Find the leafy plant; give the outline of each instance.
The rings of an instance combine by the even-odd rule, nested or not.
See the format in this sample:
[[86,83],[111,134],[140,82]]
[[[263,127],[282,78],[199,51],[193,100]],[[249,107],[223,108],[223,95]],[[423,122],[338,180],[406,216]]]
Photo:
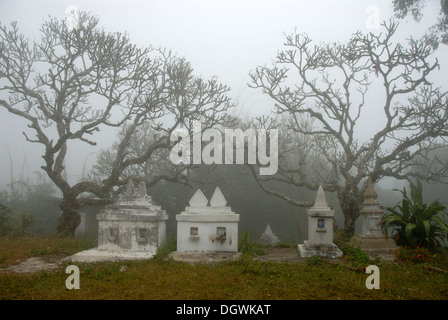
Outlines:
[[168,258],[170,253],[176,250],[177,245],[175,239],[169,239],[163,244],[158,247],[156,253],[152,258],[158,261],[164,261]]
[[49,247],[43,248],[39,248],[33,247],[30,252],[31,255],[34,256],[42,256],[48,254],[49,250]]
[[320,256],[316,255],[315,255],[307,259],[306,260],[307,264],[311,266],[321,266],[323,262],[322,258]]
[[252,255],[256,256],[263,255],[264,251],[260,244],[259,244],[252,240],[250,240],[248,231],[246,230],[242,238],[239,243],[239,251],[244,254]]
[[396,232],[393,237],[398,245],[413,248],[419,247],[430,248],[439,247],[443,239],[447,237],[448,233],[448,226],[445,222],[446,218],[446,207],[437,201],[427,204],[423,203],[422,190],[422,184],[418,179],[416,184],[410,183],[411,198],[408,197],[405,188],[401,191],[403,195],[401,203],[392,208],[386,208],[387,211],[381,223],[388,238],[390,228]]
[[339,244],[339,248],[343,251],[344,255],[344,260],[349,263],[353,265],[356,268],[363,266],[368,265],[373,263],[371,257],[370,257],[363,251],[359,247],[355,247],[351,245],[346,243]]
[[0,236],[6,236],[10,234],[11,234],[15,227],[16,222],[13,216],[11,216],[11,210],[6,206],[0,203]]

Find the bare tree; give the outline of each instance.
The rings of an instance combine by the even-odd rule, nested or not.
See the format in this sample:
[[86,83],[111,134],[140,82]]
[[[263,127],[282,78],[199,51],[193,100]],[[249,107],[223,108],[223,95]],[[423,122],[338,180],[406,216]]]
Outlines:
[[[427,0],[392,0],[395,16],[402,19],[411,14],[415,21],[420,21],[423,16],[423,7],[427,4]],[[448,0],[440,0],[440,11],[436,21],[433,26],[430,26],[429,33],[439,39],[439,43],[440,42],[446,45],[448,44]]]
[[[430,167],[414,160],[426,156],[432,150],[446,146],[448,112],[447,108],[447,93],[429,83],[429,75],[438,69],[438,60],[431,57],[434,49],[431,37],[409,40],[408,47],[394,42],[393,36],[399,26],[396,22],[383,23],[384,31],[380,34],[366,34],[356,33],[344,44],[339,43],[314,45],[307,35],[295,34],[286,37],[285,49],[280,51],[272,67],[258,67],[251,75],[251,86],[260,89],[276,102],[276,113],[285,117],[282,121],[258,122],[265,126],[281,125],[288,134],[285,144],[280,143],[279,152],[282,158],[277,176],[267,178],[254,175],[265,190],[297,205],[307,206],[311,203],[293,200],[269,188],[268,181],[274,180],[315,190],[321,183],[326,191],[336,191],[345,220],[344,233],[348,235],[354,232],[354,224],[359,214],[367,175],[375,182],[386,176],[398,179],[409,179],[416,177],[426,180],[437,181],[447,174],[447,164]],[[374,111],[374,118],[370,118],[369,123],[375,123],[378,131],[365,138],[364,122],[359,121],[369,109]],[[368,91],[372,88],[375,94],[369,96]]]
[[[101,150],[97,156],[97,160],[88,174],[88,180],[93,181],[99,184],[110,176],[116,162],[116,157],[118,153],[125,153],[125,160],[142,158],[143,159],[147,158],[144,154],[157,142],[159,138],[166,135],[158,126],[149,121],[136,128],[128,142],[123,144],[124,136],[128,133],[130,129],[127,125],[123,126],[117,136],[117,140],[111,148]],[[192,179],[189,173],[196,165],[174,164],[170,161],[170,153],[169,144],[164,144],[152,152],[149,158],[145,161],[135,161],[123,170],[121,170],[120,181],[124,182],[131,178],[137,180],[144,181],[148,188],[154,185],[161,180],[172,181],[185,184],[189,186]],[[112,194],[117,194],[121,192],[122,188],[117,188]]]
[[[188,62],[165,50],[157,50],[153,48],[139,48],[130,42],[128,37],[120,33],[108,33],[98,27],[98,18],[81,12],[77,28],[71,28],[63,21],[51,18],[42,25],[40,42],[30,42],[18,30],[16,23],[12,23],[10,29],[0,25],[0,91],[8,93],[8,99],[0,99],[0,105],[13,114],[28,121],[28,129],[24,134],[27,141],[44,146],[42,169],[63,193],[62,212],[57,230],[62,235],[72,236],[80,222],[78,209],[90,200],[79,196],[89,194],[101,198],[109,198],[115,186],[123,184],[122,175],[126,168],[149,161],[157,149],[170,147],[169,134],[182,124],[188,125],[193,119],[201,119],[210,126],[225,120],[225,112],[230,106],[230,100],[226,95],[228,88],[220,84],[214,79],[206,81],[194,76],[192,68]],[[95,146],[94,135],[103,127],[122,127],[126,128],[114,154],[110,173],[101,181],[80,181],[72,185],[64,176],[65,161],[70,141],[76,140]],[[129,155],[127,145],[139,128],[149,121],[158,133],[144,151],[135,156]]]

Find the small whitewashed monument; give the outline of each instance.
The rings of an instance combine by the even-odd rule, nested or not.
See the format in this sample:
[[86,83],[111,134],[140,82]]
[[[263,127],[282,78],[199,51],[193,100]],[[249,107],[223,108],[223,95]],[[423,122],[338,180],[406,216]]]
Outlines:
[[380,223],[383,217],[383,210],[380,208],[377,194],[373,187],[373,184],[369,176],[367,184],[368,184],[364,194],[364,198],[363,207],[360,212],[362,219],[362,230],[360,234],[353,236],[349,243],[354,246],[358,247],[367,254],[372,257],[378,256],[386,260],[390,258],[393,254],[392,250],[398,249],[398,247],[393,239],[386,239],[381,226]]
[[166,223],[168,216],[162,208],[154,204],[151,197],[147,195],[145,182],[140,182],[137,189],[134,186],[133,180],[129,178],[125,191],[114,204],[106,206],[97,216],[98,224],[98,248],[83,251],[67,258],[74,262],[116,261],[122,260],[150,259],[156,252],[158,247],[164,243],[166,238]]
[[274,246],[279,243],[279,240],[277,236],[273,233],[271,228],[269,224],[268,224],[264,232],[260,237],[259,242],[264,245],[273,246]]
[[176,215],[177,227],[177,251],[170,255],[176,260],[191,262],[201,262],[232,259],[238,256],[238,230],[239,214],[234,213],[228,205],[227,207],[227,201],[219,188],[217,186],[209,202],[200,189],[197,190],[190,200],[184,211]]
[[324,192],[321,185],[318,190],[314,206],[307,210],[308,220],[308,241],[304,241],[304,243],[298,245],[298,250],[302,258],[303,257],[311,257],[316,255],[329,258],[337,258],[342,256],[342,252],[333,242],[333,232],[334,210],[327,206]]

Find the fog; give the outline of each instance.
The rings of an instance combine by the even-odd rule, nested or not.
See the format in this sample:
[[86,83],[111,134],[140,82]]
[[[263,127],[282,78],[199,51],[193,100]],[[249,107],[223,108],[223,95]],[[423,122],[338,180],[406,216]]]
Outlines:
[[[249,72],[260,65],[269,65],[284,42],[284,35],[295,31],[307,33],[316,43],[344,41],[354,32],[380,32],[366,24],[370,14],[365,11],[369,5],[374,5],[379,11],[381,21],[389,19],[393,15],[390,0],[372,1],[347,0],[343,1],[322,0],[318,1],[292,0],[201,0],[120,1],[76,1],[46,0],[42,1],[0,0],[0,20],[3,26],[17,20],[20,32],[34,39],[38,39],[40,25],[49,16],[64,18],[68,16],[66,9],[71,5],[77,6],[79,10],[93,13],[100,18],[100,25],[108,32],[128,32],[131,41],[141,47],[150,46],[168,48],[190,61],[197,74],[207,78],[217,75],[218,81],[231,87],[231,95],[236,104],[233,114],[245,118],[268,113],[273,109],[273,103],[258,91],[248,88]],[[33,180],[33,172],[43,164],[42,157],[42,145],[26,142],[22,132],[27,129],[24,121],[0,108],[0,190],[10,182],[11,172],[16,180],[20,175]],[[81,142],[71,142],[66,165],[68,178],[72,183],[80,179],[95,161],[95,153],[110,146],[115,137],[114,129],[105,129],[94,138],[99,146],[93,147]],[[421,36],[433,22],[433,18],[438,12],[438,1],[427,3],[424,19],[418,24],[411,19],[401,22],[400,37]],[[441,46],[437,53],[442,67],[433,81],[443,86],[443,74],[447,75],[448,55],[447,46]],[[366,113],[366,133],[375,128],[374,113]],[[7,99],[3,91],[0,98]]]

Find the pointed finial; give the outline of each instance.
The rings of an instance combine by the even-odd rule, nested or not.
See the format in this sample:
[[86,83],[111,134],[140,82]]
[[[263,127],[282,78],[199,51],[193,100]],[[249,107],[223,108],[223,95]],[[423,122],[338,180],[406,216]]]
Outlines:
[[222,207],[226,206],[227,202],[227,201],[224,196],[219,187],[216,187],[216,188],[210,201],[210,205],[213,207]]
[[208,201],[200,189],[198,189],[192,197],[189,202],[189,205],[192,207],[206,207],[208,203]]
[[125,196],[126,196],[128,197],[133,196],[134,192],[134,184],[132,179],[130,178],[129,177],[126,187]]
[[144,197],[147,196],[146,185],[147,184],[143,181],[141,181],[138,186],[138,193],[140,197]]
[[371,178],[369,175],[367,182],[367,187],[364,194],[364,199],[376,199],[378,198],[378,194],[376,192],[373,187],[373,183]]
[[272,234],[273,233],[269,224],[268,224],[265,230],[264,234]]
[[317,194],[316,199],[314,204],[313,209],[329,209],[326,202],[325,194],[321,185],[320,184]]

